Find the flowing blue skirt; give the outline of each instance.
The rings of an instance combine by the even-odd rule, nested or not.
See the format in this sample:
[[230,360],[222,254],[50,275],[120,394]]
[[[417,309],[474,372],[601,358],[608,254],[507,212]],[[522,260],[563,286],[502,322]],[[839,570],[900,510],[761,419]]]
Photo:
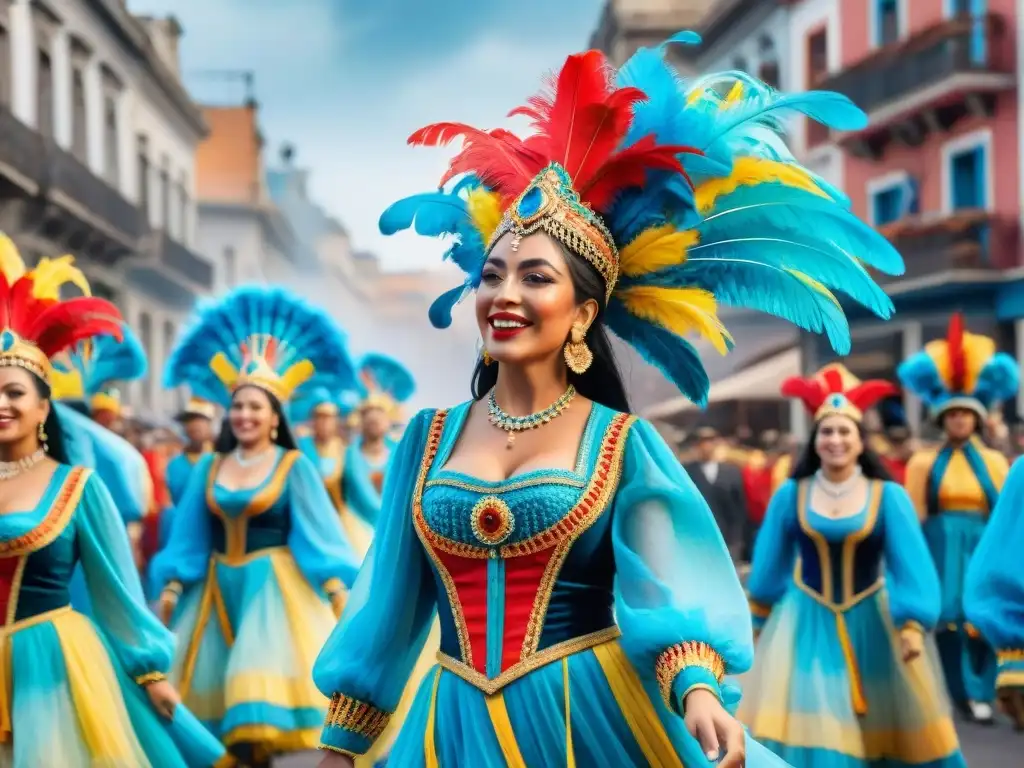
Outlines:
[[5,692],[0,701],[0,719],[9,720],[11,735],[0,744],[0,764],[14,768],[124,766],[135,768],[204,768],[230,764],[223,747],[184,706],[178,706],[172,720],[163,719],[152,707],[143,688],[126,675],[110,648],[89,619],[65,607],[18,623],[3,636],[2,681]]
[[[415,768],[430,765],[493,768],[557,767],[571,765],[590,768],[622,768],[648,766],[703,768],[712,767],[697,741],[687,732],[682,718],[666,707],[653,680],[641,680],[616,640],[536,669],[489,696],[447,669],[436,667],[422,682],[410,713],[388,758],[388,765]],[[748,737],[746,765],[750,768],[780,768],[787,765]]]
[[877,589],[840,613],[794,584],[773,611],[758,641],[754,667],[742,682],[747,693],[738,715],[758,740],[797,768],[901,768],[908,765],[932,768],[961,768],[965,767],[931,642],[926,642],[926,653],[909,663],[903,663],[898,635],[891,622],[885,592]]

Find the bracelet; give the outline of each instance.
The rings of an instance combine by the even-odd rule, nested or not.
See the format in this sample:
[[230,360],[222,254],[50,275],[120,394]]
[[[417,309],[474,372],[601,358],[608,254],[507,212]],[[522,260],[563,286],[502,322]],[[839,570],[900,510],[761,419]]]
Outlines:
[[164,587],[162,591],[164,593],[171,593],[179,597],[183,594],[183,584],[179,581],[169,581]]
[[657,659],[655,665],[655,673],[661,694],[667,705],[671,708],[673,682],[678,674],[688,667],[698,667],[705,670],[712,675],[716,682],[720,683],[725,674],[725,663],[721,656],[708,644],[701,642],[691,642],[687,641],[672,646],[664,651]]
[[166,681],[167,678],[165,674],[161,672],[149,672],[135,678],[135,681],[138,685],[143,686],[158,682]]
[[916,632],[922,634],[926,634],[922,624],[916,621],[908,620],[902,626],[900,630],[901,632]]
[[325,727],[336,727],[347,730],[364,737],[373,742],[380,736],[390,721],[392,713],[377,708],[369,704],[336,692],[332,697],[325,723]]

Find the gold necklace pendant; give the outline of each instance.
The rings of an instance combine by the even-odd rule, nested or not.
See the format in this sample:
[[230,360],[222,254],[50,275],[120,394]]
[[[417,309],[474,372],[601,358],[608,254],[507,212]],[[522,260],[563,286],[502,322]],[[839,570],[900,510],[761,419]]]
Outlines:
[[506,449],[509,450],[513,449],[515,441],[515,432],[509,432],[506,444]]

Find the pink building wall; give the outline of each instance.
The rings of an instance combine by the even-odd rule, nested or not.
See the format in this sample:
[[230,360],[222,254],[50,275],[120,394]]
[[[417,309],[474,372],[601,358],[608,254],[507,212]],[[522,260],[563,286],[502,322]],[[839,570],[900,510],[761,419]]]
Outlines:
[[[865,219],[869,218],[868,181],[894,171],[905,171],[918,180],[921,213],[939,211],[942,207],[942,145],[958,137],[988,126],[992,132],[992,164],[995,214],[1016,219],[1019,215],[1021,201],[1018,181],[1019,153],[1017,96],[1014,91],[999,95],[993,118],[966,118],[957,123],[948,134],[930,133],[920,146],[912,147],[894,142],[889,144],[879,160],[862,159],[844,152],[844,185],[856,213]],[[842,69],[847,68],[874,52],[868,4],[875,0],[838,0],[840,4],[841,53]],[[906,24],[907,34],[911,36],[942,21],[944,17],[945,0],[905,0],[900,8],[910,14]],[[1015,61],[1016,0],[988,0],[988,13],[1004,15],[1005,22],[999,58],[1011,64]]]

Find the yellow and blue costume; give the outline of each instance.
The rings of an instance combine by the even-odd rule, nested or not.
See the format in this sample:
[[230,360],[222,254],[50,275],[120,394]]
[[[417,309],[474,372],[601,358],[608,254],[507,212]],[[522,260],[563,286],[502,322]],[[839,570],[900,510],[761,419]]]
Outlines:
[[[319,469],[323,482],[350,542],[360,558],[364,557],[369,548],[380,507],[380,494],[372,483],[368,473],[358,471],[349,458],[351,450],[337,434],[325,444],[318,444],[313,434],[298,438],[298,447]],[[352,400],[359,397],[356,391],[340,383],[318,381],[316,386],[298,395],[297,401],[290,409],[295,421],[306,421],[316,415],[325,415],[341,419],[353,411],[358,404]]]
[[[687,693],[704,687],[732,707],[737,694],[724,677],[748,669],[752,656],[752,631],[745,596],[712,513],[671,451],[650,424],[594,403],[573,470],[541,469],[493,483],[445,468],[471,409],[468,402],[448,411],[423,411],[412,420],[390,462],[376,534],[342,620],[317,659],[313,678],[333,700],[321,737],[323,748],[353,755],[366,754],[389,723],[437,611],[442,631],[436,665],[421,686],[388,760],[405,768],[465,765],[488,768],[552,765],[706,767],[710,763],[682,719]],[[810,329],[827,332],[840,351],[849,350],[849,331],[831,285],[885,317],[893,306],[868,275],[861,257],[886,272],[900,272],[901,258],[883,239],[849,213],[841,197],[797,164],[778,135],[775,116],[790,109],[838,125],[864,125],[864,114],[838,94],[780,95],[748,76],[732,73],[681,82],[658,47],[638,51],[616,75],[597,50],[571,56],[553,79],[554,92],[539,94],[515,112],[531,117],[537,130],[528,138],[451,123],[428,126],[410,137],[414,144],[442,144],[459,135],[464,143],[441,183],[469,173],[450,188],[397,201],[380,219],[385,234],[412,227],[424,235],[456,235],[447,255],[467,273],[466,281],[435,301],[429,315],[437,327],[450,324],[452,305],[478,286],[490,248],[502,236],[516,241],[540,230],[591,266],[604,282],[608,304],[601,321],[655,364],[693,401],[706,403],[709,381],[696,349],[682,337],[695,331],[725,350],[730,341],[715,312],[718,302],[772,311]],[[751,739],[745,763],[752,768],[783,764]],[[671,42],[699,41],[684,32]]]
[[[207,444],[197,451],[185,450],[168,462],[166,473],[166,482],[171,504],[176,504],[183,496],[193,469],[201,458],[213,450],[212,444]],[[196,397],[191,397],[186,406],[176,417],[176,421],[183,423],[192,419],[204,419],[212,423],[216,417],[216,406],[212,403]]]
[[[274,753],[306,749],[316,745],[317,725],[328,703],[312,684],[310,673],[316,652],[336,621],[331,605],[339,606],[360,565],[339,524],[316,467],[299,451],[278,447],[275,466],[263,483],[253,488],[229,489],[218,483],[218,468],[224,456],[215,452],[199,460],[175,509],[167,544],[151,563],[153,585],[181,595],[171,626],[180,640],[171,678],[179,683],[183,699],[232,749],[252,751],[261,762]],[[313,373],[343,375],[350,363],[342,335],[328,316],[282,290],[247,286],[200,308],[178,341],[165,370],[165,386],[188,384],[197,395],[228,409],[237,390],[250,386],[262,389],[284,406]]]
[[[787,480],[773,496],[757,541],[747,585],[755,630],[760,632],[754,669],[743,681],[748,693],[740,707],[740,717],[760,741],[797,768],[827,765],[854,768],[917,766],[958,768],[965,766],[931,647],[925,648],[925,633],[932,632],[939,615],[939,582],[908,495],[897,483],[871,479],[865,507],[856,514],[838,518],[824,515],[810,505],[815,478]],[[802,399],[817,421],[838,414],[860,423],[864,410],[896,389],[886,381],[860,382],[841,365],[831,364],[810,379],[788,379],[783,394]],[[901,636],[925,652],[907,664],[901,658]]]
[[[34,508],[0,514],[0,763],[17,768],[44,766],[91,768],[98,765],[150,768],[197,768],[225,764],[224,749],[182,705],[169,721],[153,709],[142,686],[164,678],[170,667],[174,639],[147,608],[119,512],[99,475],[80,465],[60,463]],[[81,341],[101,334],[118,335],[122,327],[118,310],[108,302],[89,296],[60,301],[60,286],[67,282],[85,282],[69,257],[45,260],[28,272],[9,238],[0,234],[0,367],[15,366],[29,371],[49,389],[54,368],[51,361]],[[91,438],[66,419],[67,411],[57,410],[63,455],[52,458],[69,462],[93,449]],[[71,607],[70,585],[76,569],[83,571],[93,614],[88,618]]]
[[[906,469],[906,487],[915,506],[942,583],[942,608],[936,636],[951,697],[959,704],[993,701],[996,665],[993,653],[966,620],[964,612],[963,591],[966,570],[986,525],[989,513],[995,507],[1008,471],[1008,462],[1000,452],[990,449],[976,435],[959,446],[948,442],[939,448],[920,451],[912,456]],[[928,343],[924,350],[902,363],[897,372],[904,386],[922,399],[938,422],[949,409],[966,409],[976,414],[980,429],[990,406],[1013,396],[1019,386],[1019,370],[1015,361],[1006,354],[997,352],[994,340],[965,331],[960,314],[952,317],[946,338]]]
[[[408,401],[415,392],[415,381],[410,371],[398,361],[378,353],[370,353],[359,362],[359,373],[367,394],[359,405],[360,414],[370,409],[381,409],[392,426],[402,420],[402,404]],[[364,451],[362,438],[357,436],[348,449],[347,463],[355,474],[371,485],[378,497],[381,493],[392,453],[398,443],[389,433],[385,438],[386,451],[383,456],[376,458],[368,456]]]
[[997,664],[996,688],[1002,691],[1009,689],[1024,690],[1024,570],[1020,562],[1024,546],[1024,462],[1016,461],[1013,466],[968,568],[964,591],[964,607],[966,618],[996,650]]

